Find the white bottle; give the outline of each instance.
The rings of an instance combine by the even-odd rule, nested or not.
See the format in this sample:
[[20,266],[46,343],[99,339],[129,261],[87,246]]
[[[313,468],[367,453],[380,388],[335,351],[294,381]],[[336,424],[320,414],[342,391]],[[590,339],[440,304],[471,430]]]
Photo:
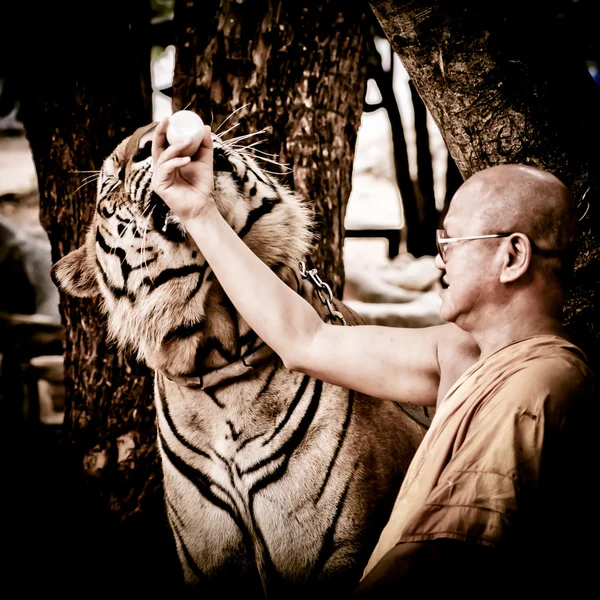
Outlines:
[[188,156],[193,156],[198,150],[204,135],[204,125],[202,120],[194,111],[182,110],[174,113],[170,117],[166,134],[167,142],[171,145],[184,141],[186,138],[190,138],[193,142],[187,150],[183,153]]

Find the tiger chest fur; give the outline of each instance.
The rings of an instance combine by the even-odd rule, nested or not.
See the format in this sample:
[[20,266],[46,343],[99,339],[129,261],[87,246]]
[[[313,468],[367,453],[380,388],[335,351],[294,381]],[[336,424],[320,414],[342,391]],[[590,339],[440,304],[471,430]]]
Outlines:
[[[99,177],[96,211],[83,246],[62,258],[53,268],[53,278],[65,292],[79,296],[101,295],[111,337],[124,349],[131,349],[155,371],[155,399],[166,509],[186,581],[203,593],[255,592],[267,598],[300,595],[339,595],[356,584],[389,514],[409,462],[424,432],[393,403],[379,401],[286,369],[235,311],[195,244],[163,202],[150,191],[152,125],[134,132],[105,160]],[[290,286],[296,286],[298,261],[305,259],[311,243],[309,210],[305,202],[259,168],[252,157],[215,136],[215,200],[220,211],[245,243]],[[263,352],[264,356],[249,369],[244,364]]]

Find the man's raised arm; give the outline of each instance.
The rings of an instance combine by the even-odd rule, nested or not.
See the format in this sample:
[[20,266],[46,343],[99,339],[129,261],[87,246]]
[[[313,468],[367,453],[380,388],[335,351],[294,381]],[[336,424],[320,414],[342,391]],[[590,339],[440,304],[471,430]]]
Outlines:
[[165,134],[167,122],[163,121],[156,129],[153,145],[154,169],[153,188],[179,217],[205,257],[227,295],[247,323],[281,358],[286,366],[338,385],[388,400],[425,405],[435,405],[440,379],[438,344],[447,326],[413,329],[368,326],[342,327],[325,324],[312,307],[284,283],[246,246],[221,215],[213,199],[212,143],[208,126],[200,150],[194,160],[180,154],[188,145],[184,143],[166,147]]
[[186,228],[201,250],[228,296],[251,328],[278,354],[289,369],[303,372],[326,381],[369,394],[379,398],[409,403],[435,405],[439,381],[439,368],[437,356],[437,343],[439,328],[409,329],[369,326],[341,327],[324,323],[311,305],[284,283],[245,245],[215,208],[186,223]]

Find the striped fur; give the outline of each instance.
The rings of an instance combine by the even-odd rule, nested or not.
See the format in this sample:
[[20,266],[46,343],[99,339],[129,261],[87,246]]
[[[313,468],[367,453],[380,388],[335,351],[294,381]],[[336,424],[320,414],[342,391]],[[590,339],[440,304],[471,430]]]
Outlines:
[[[131,349],[156,372],[155,385],[159,447],[163,465],[166,508],[186,581],[202,594],[218,593],[222,598],[237,592],[271,598],[303,596],[340,597],[355,585],[390,511],[401,480],[423,432],[402,410],[392,403],[378,401],[286,369],[275,355],[243,378],[206,390],[184,387],[164,375],[189,376],[222,367],[253,351],[261,342],[232,306],[195,244],[159,198],[150,191],[152,126],[147,126],[123,141],[104,163],[99,177],[97,209],[84,246],[61,259],[53,268],[54,279],[65,292],[81,296],[101,295],[110,333],[120,347]],[[304,202],[260,168],[253,158],[215,137],[215,194],[218,208],[246,244],[288,284],[295,288],[298,261],[306,257],[310,244],[310,212]]]

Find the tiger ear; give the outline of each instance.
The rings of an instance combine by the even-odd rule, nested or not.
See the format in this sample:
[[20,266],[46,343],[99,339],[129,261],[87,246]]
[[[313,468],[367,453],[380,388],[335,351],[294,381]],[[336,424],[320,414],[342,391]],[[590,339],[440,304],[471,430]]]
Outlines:
[[78,297],[93,297],[98,295],[100,291],[94,272],[89,263],[86,248],[87,247],[83,246],[78,249],[69,253],[55,263],[51,269],[51,276],[54,283],[60,290],[70,295]]

